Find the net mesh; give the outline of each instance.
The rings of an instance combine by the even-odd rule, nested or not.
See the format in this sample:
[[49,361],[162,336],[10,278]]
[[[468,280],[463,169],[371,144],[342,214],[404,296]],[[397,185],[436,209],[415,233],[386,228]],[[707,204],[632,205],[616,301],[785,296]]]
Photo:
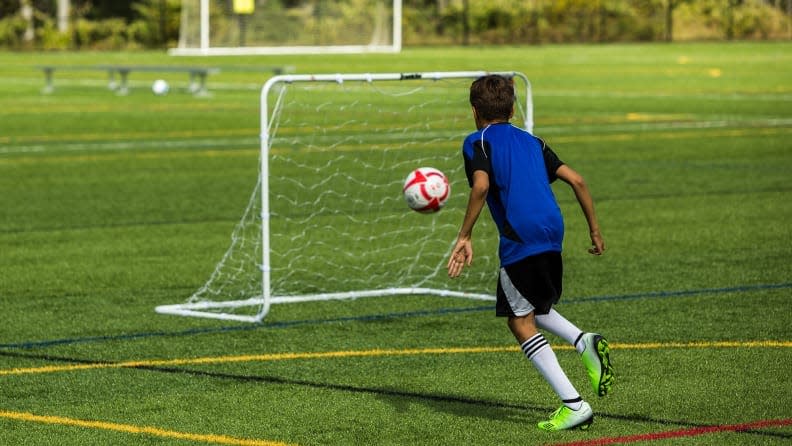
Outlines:
[[[410,287],[492,294],[497,270],[497,232],[487,215],[480,218],[474,237],[475,264],[456,279],[448,279],[445,265],[465,211],[469,189],[462,162],[461,141],[475,128],[467,98],[471,78],[401,82],[340,82],[277,84],[268,101],[274,105],[269,127],[268,178],[264,179],[269,199],[269,246],[263,246],[261,228],[261,180],[251,196],[243,216],[232,235],[231,245],[206,284],[188,300],[194,304],[259,298],[262,294],[262,249],[270,249],[271,295],[283,303],[307,294]],[[402,195],[402,185],[409,172],[418,167],[434,167],[446,173],[452,189],[446,206],[438,213],[422,214],[409,210]],[[525,111],[517,109],[514,122],[520,123]],[[251,312],[241,305],[236,311]]]
[[[230,48],[259,47],[357,45],[385,46],[393,44],[393,0],[344,0],[334,1],[294,0],[286,1],[278,0],[256,1],[252,14],[235,14],[234,2],[229,0],[209,0],[209,46]],[[198,48],[201,44],[200,0],[183,0],[182,5],[179,45],[181,49]]]

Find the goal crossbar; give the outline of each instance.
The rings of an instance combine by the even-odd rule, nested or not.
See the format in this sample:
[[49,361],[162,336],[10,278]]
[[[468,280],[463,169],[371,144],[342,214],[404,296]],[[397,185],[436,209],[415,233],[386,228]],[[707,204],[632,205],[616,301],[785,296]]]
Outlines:
[[[305,74],[278,75],[271,78],[262,86],[260,97],[260,123],[261,127],[260,142],[261,232],[262,255],[261,262],[261,294],[250,298],[224,301],[201,301],[157,306],[155,311],[164,314],[210,318],[247,322],[259,322],[266,316],[272,304],[305,302],[370,297],[405,295],[420,295],[464,298],[478,300],[495,300],[494,296],[490,294],[464,292],[433,288],[417,287],[391,287],[375,289],[282,296],[272,295],[271,284],[270,242],[269,156],[271,143],[270,136],[270,127],[269,96],[275,85],[305,82],[333,82],[341,84],[348,82],[403,81],[420,79],[438,81],[444,79],[474,79],[493,74],[521,80],[525,83],[524,128],[529,131],[533,131],[533,107],[530,81],[525,74],[514,71],[497,72],[477,71],[449,71],[443,72],[392,73]],[[255,315],[246,315],[223,311],[250,306],[261,306]]]

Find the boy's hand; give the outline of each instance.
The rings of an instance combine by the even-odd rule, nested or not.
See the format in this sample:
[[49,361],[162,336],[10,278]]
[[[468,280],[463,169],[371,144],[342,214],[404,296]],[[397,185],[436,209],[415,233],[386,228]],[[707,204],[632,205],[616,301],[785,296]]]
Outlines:
[[454,278],[459,276],[465,265],[470,266],[472,262],[473,257],[472,242],[468,239],[459,239],[451,253],[447,266],[449,277]]
[[590,234],[592,245],[588,250],[589,253],[593,255],[602,255],[605,250],[605,244],[603,239],[601,235],[598,231],[590,232]]

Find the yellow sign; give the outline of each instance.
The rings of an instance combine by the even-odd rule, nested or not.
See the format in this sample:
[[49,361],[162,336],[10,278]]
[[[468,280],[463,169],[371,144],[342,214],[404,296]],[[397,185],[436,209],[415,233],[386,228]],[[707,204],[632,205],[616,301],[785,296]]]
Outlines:
[[255,6],[255,0],[233,0],[233,10],[235,14],[253,14]]

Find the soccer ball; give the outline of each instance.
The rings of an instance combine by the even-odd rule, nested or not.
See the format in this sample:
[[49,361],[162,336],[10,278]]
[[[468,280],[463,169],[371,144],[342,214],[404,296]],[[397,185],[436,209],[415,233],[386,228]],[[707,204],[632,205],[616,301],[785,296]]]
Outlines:
[[428,167],[422,167],[412,171],[407,177],[404,183],[403,190],[403,194],[408,206],[412,209],[418,212],[425,213],[437,212],[444,206],[450,194],[450,186],[447,177],[440,171],[434,168]]
[[152,85],[152,90],[154,94],[159,96],[167,94],[169,91],[169,85],[165,80],[159,79],[154,81]]

